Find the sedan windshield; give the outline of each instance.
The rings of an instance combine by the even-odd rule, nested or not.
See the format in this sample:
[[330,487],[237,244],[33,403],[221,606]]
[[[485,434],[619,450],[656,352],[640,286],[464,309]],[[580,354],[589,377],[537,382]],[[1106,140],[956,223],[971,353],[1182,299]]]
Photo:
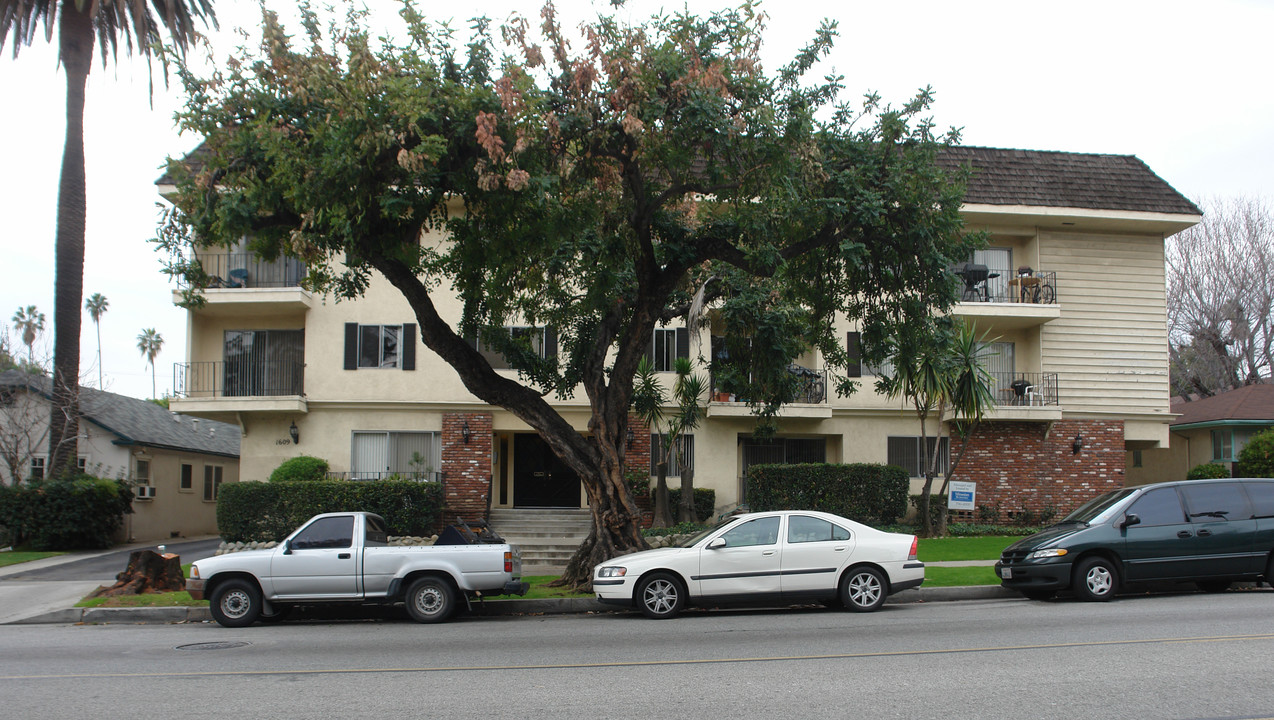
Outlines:
[[736,521],[737,517],[731,517],[720,522],[716,525],[695,534],[677,545],[677,547],[688,548],[692,547],[714,532]]
[[1097,497],[1082,505],[1062,519],[1061,523],[1078,523],[1092,524],[1105,522],[1113,513],[1115,508],[1125,499],[1137,491],[1137,488],[1125,488],[1111,491]]

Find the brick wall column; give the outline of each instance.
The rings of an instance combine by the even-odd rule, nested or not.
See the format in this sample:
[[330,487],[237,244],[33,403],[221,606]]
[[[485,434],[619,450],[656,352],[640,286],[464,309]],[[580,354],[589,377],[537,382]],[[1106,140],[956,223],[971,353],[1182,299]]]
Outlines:
[[[493,416],[489,413],[445,413],[443,417],[441,463],[444,490],[443,525],[453,524],[457,516],[467,521],[485,519],[488,507],[488,498],[491,491],[493,439]],[[464,439],[464,429],[467,425],[469,432],[468,443]]]
[[[976,506],[999,510],[999,522],[1005,522],[1026,509],[1033,512],[1052,511],[1054,521],[1098,494],[1125,486],[1125,462],[1124,427],[1122,421],[1064,420],[1051,424],[1012,422],[984,422],[976,429],[953,480],[977,482]],[[1082,438],[1083,448],[1076,454],[1072,447],[1077,435]],[[952,438],[952,455],[957,451],[959,440]]]

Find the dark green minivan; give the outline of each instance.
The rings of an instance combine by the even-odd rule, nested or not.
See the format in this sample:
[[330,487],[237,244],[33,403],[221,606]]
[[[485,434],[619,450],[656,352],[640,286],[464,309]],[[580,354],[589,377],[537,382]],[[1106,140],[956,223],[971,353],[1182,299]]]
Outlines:
[[1274,479],[1235,478],[1162,483],[1114,490],[1088,501],[1058,523],[1007,547],[995,567],[1003,586],[1032,599],[1047,599],[1060,590],[1071,589],[1081,600],[1102,601],[1111,599],[1125,584],[1152,581],[1192,581],[1205,591],[1220,592],[1236,581],[1271,581],[1274,573]]

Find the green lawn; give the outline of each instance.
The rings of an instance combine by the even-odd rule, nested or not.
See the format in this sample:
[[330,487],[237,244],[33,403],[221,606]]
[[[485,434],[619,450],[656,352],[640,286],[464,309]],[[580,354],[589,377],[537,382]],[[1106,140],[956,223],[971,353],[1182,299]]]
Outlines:
[[925,567],[925,580],[922,587],[942,587],[988,585],[1000,585],[1000,579],[996,577],[994,567],[984,566],[956,567],[931,567]]
[[65,554],[62,552],[45,552],[23,551],[12,551],[0,553],[0,567],[22,563]]
[[940,538],[923,538],[919,539],[918,559],[924,562],[976,560],[998,560],[1004,549],[1022,536],[979,536],[977,537]]
[[[520,596],[524,599],[578,598],[594,597],[591,593],[571,593],[568,588],[560,587],[549,587],[548,584],[558,579],[558,576],[529,576],[521,578],[532,585],[525,596]],[[517,599],[518,596],[499,596],[495,599]]]
[[93,598],[84,598],[74,606],[88,608],[105,607],[110,608],[129,607],[205,607],[209,604],[207,600],[196,601],[185,591],[163,593]]

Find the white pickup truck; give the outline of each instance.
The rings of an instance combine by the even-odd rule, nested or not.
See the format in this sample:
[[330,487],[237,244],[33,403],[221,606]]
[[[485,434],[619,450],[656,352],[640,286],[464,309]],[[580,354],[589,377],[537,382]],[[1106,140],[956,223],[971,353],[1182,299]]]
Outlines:
[[386,524],[380,516],[363,512],[344,512],[316,515],[273,549],[236,552],[198,561],[192,565],[186,587],[194,599],[209,598],[212,617],[225,627],[244,627],[256,621],[271,622],[282,619],[293,606],[333,603],[404,603],[410,616],[420,623],[442,622],[454,612],[459,597],[513,594],[524,595],[529,585],[521,581],[521,556],[517,547],[505,544],[410,546],[387,546]]

